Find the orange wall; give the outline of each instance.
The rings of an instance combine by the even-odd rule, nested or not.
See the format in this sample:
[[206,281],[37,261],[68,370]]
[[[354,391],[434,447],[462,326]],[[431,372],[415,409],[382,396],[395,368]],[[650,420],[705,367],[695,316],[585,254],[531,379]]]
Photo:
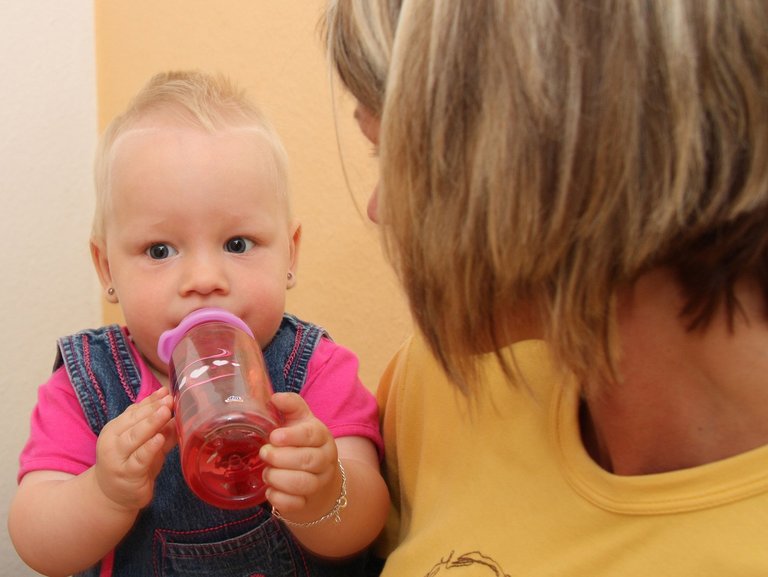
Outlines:
[[[329,71],[317,26],[326,0],[129,0],[95,3],[96,54],[98,87],[99,125],[100,131],[152,74],[163,69],[195,68],[226,73],[241,84],[269,116],[284,140],[291,162],[291,181],[294,211],[304,226],[297,287],[289,293],[289,311],[327,328],[336,341],[354,350],[361,359],[361,375],[368,388],[375,388],[380,373],[409,330],[411,324],[397,282],[381,254],[376,228],[364,218],[366,198],[377,177],[375,164],[351,117],[353,104],[338,86],[332,91]],[[105,321],[119,320],[119,311],[105,304]],[[348,172],[350,187],[345,182],[341,161]]]

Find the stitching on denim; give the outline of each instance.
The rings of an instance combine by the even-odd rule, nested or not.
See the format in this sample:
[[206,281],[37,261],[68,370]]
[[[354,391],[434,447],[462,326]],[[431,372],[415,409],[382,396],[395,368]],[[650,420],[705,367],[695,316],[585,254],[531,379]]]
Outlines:
[[[74,389],[80,390],[86,380],[81,371],[81,364],[72,359],[73,355],[76,356],[75,351],[74,336],[60,339],[60,347],[62,358],[62,364],[65,368],[68,374],[73,373],[70,377],[70,381]],[[78,401],[80,396],[78,393]],[[85,407],[82,409],[85,411]]]
[[180,535],[190,535],[210,532],[239,525],[248,523],[259,517],[259,512],[246,518],[221,524],[216,526],[200,529],[181,531],[159,528],[154,531],[157,532],[162,532],[167,534]]
[[[232,546],[228,551],[218,551],[202,552],[198,550],[185,554],[178,553],[172,554],[175,559],[182,559],[186,561],[191,560],[196,560],[221,559],[225,557],[229,557],[242,554],[243,552],[247,552],[253,549],[254,545],[253,543],[247,542],[236,546]],[[191,544],[191,546],[197,548],[202,544]],[[163,555],[165,556],[167,547],[163,547]]]
[[[152,553],[153,551],[152,560],[155,575],[158,577],[160,576],[160,568],[158,565],[158,558],[163,559],[165,558],[165,540],[161,538],[158,534],[161,531],[158,529],[153,530],[153,537],[152,544],[153,542]],[[159,542],[161,549],[159,556],[154,554],[154,545]]]
[[125,374],[123,361],[122,357],[117,350],[116,338],[114,332],[110,330],[107,334],[108,336],[110,350],[113,358],[121,385],[131,401],[136,402],[136,396],[134,393],[133,389],[129,384]]
[[303,329],[304,331],[302,324],[296,324],[296,334],[293,348],[284,366],[283,373],[284,377],[287,378],[294,360],[302,341]]
[[[83,335],[82,338],[84,362],[86,372],[96,394],[105,416],[108,415],[108,410],[105,398],[103,392],[100,387],[91,365],[90,346],[87,335]],[[102,428],[105,423],[102,423]]]
[[59,339],[59,346],[61,358],[61,364],[66,370],[73,388],[76,392],[77,398],[81,406],[88,425],[97,436],[103,425],[98,417],[98,411],[93,401],[94,395],[88,386],[88,377],[82,373],[85,365],[81,360],[81,356],[77,349],[77,344],[76,339],[78,335],[70,335]]
[[303,388],[308,374],[310,361],[320,340],[323,335],[323,330],[319,327],[310,324],[303,337],[302,347],[299,353],[299,358],[292,372],[292,378],[293,384],[299,391]]
[[[260,515],[258,513],[246,518],[222,524],[216,526],[193,530],[181,531],[170,529],[156,528],[153,532],[153,544],[158,544],[161,550],[160,555],[164,558],[168,549],[167,536],[192,535],[204,534],[240,525],[245,525],[250,531],[252,528],[250,524],[254,519],[258,519]],[[195,553],[187,556],[179,555],[175,557],[191,559],[201,558],[220,557],[223,553],[218,552],[208,553],[195,552]],[[252,543],[243,543],[237,546],[234,546],[224,554],[227,555],[237,554],[252,547]],[[160,576],[160,569],[156,560],[157,559],[153,559],[153,565],[155,568],[155,574]],[[283,531],[277,522],[271,519],[267,521],[277,523],[276,531],[281,532]],[[193,546],[199,546],[199,543],[192,543]]]

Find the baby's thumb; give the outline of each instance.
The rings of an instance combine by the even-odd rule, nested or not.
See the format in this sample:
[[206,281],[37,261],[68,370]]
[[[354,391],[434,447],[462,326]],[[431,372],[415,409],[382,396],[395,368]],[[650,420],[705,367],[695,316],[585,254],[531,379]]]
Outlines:
[[295,393],[274,393],[271,399],[274,406],[282,413],[286,423],[303,419],[312,415],[311,411],[302,397]]

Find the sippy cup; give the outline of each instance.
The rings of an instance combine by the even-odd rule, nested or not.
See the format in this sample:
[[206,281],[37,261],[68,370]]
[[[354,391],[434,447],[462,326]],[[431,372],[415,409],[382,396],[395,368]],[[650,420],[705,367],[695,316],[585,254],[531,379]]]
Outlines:
[[259,456],[260,447],[266,442],[270,432],[282,422],[282,416],[270,402],[272,387],[260,348],[248,326],[239,318],[222,309],[204,308],[190,314],[175,328],[162,333],[158,345],[158,354],[161,360],[168,363],[183,475],[190,489],[204,501],[221,508],[236,509],[256,506],[264,501],[266,488],[262,480],[264,465]]

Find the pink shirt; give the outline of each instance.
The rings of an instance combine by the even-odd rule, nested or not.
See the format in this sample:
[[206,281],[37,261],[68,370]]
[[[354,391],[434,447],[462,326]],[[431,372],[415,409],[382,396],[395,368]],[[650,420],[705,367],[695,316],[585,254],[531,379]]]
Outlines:
[[[65,369],[61,366],[38,391],[38,402],[32,414],[30,436],[20,456],[20,467],[17,479],[21,480],[26,473],[37,470],[52,470],[78,475],[95,464],[97,436],[90,429]],[[323,337],[309,362],[306,382],[300,393],[316,417],[326,425],[334,437],[357,436],[368,438],[376,445],[380,458],[383,454],[383,445],[378,423],[378,414],[375,398],[362,384],[357,376],[358,361],[353,353]],[[160,383],[129,340],[134,359],[140,371],[141,383],[138,400],[145,398],[160,387]]]

